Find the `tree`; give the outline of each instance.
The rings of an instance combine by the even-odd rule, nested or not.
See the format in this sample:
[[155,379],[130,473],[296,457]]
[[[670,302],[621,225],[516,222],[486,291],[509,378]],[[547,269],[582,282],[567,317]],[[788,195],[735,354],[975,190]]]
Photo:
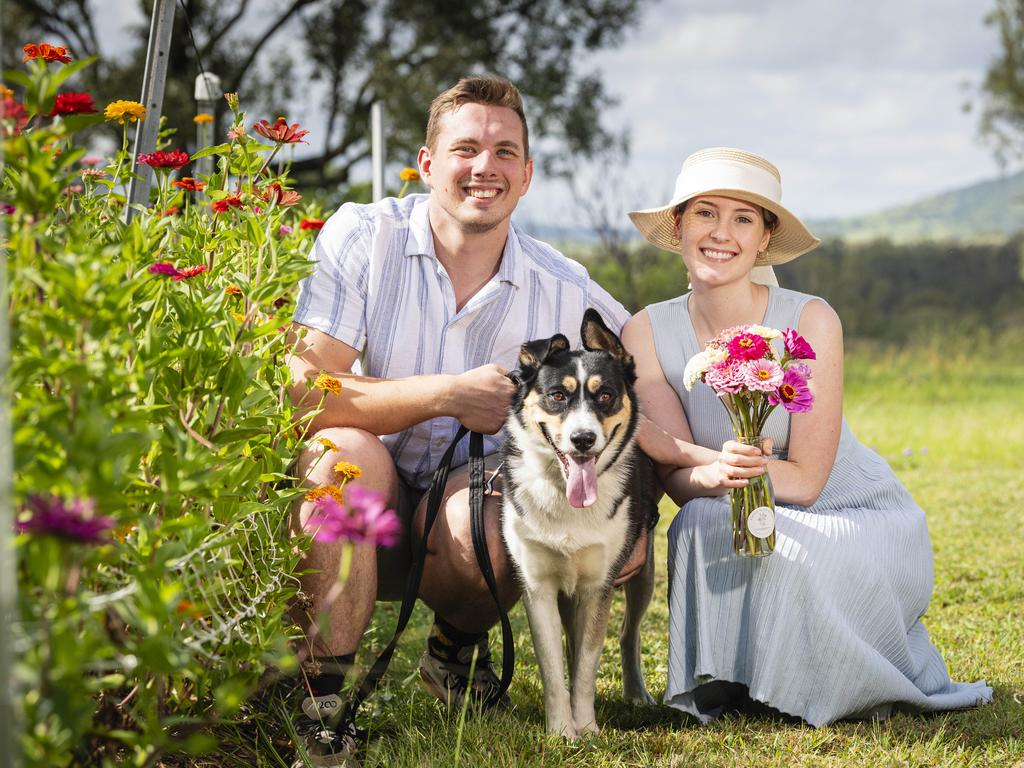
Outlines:
[[1024,149],[1019,142],[1024,136],[1024,0],[996,0],[996,8],[985,17],[985,24],[997,28],[1000,41],[1000,52],[990,65],[983,84],[983,106],[980,119],[981,133],[993,142],[997,159],[1004,164],[1012,158],[1024,157]]
[[[375,2],[368,0],[184,0],[185,13],[177,11],[164,108],[170,125],[191,136],[192,84],[200,69],[184,22],[187,13],[204,70],[219,74],[225,91],[239,91],[251,112],[256,107],[271,118],[316,98],[325,116],[318,133],[324,142],[295,160],[291,173],[302,186],[333,190],[351,183],[353,169],[369,157],[369,113],[372,102],[382,100],[387,114],[389,156],[413,158],[423,139],[426,112],[431,98],[465,74],[488,72],[506,76],[518,85],[526,98],[529,118],[537,157],[549,174],[568,174],[574,157],[588,156],[614,139],[601,122],[602,112],[613,103],[597,74],[583,70],[584,53],[619,44],[626,30],[637,21],[642,0],[386,0]],[[8,0],[10,35],[29,41],[35,38],[67,43],[78,57],[98,52],[98,5],[87,0]],[[98,99],[133,98],[140,91],[147,28],[134,29],[126,58],[104,62],[87,85]],[[148,20],[153,0],[138,0]],[[17,51],[6,50],[3,64],[10,67]]]

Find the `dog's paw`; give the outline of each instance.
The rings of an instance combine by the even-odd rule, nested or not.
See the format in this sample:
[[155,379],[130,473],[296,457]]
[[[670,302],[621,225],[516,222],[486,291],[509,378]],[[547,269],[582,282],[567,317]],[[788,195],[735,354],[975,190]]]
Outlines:
[[579,734],[574,724],[571,720],[549,719],[547,726],[547,733],[551,735],[570,740],[575,740]]
[[642,685],[639,689],[625,690],[624,695],[627,701],[638,706],[652,706],[657,704],[656,700]]

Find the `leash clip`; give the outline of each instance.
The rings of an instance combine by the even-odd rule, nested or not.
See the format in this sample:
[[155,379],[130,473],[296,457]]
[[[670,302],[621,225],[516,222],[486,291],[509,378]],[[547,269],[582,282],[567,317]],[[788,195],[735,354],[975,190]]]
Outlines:
[[493,492],[493,482],[499,473],[504,463],[505,462],[501,462],[489,476],[485,478],[483,488],[484,496],[490,496]]

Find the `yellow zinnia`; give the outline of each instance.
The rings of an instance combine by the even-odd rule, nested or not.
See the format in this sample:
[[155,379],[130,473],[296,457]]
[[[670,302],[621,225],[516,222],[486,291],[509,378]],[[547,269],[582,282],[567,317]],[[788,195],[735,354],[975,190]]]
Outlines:
[[320,373],[316,378],[313,384],[313,388],[322,390],[336,395],[340,395],[342,388],[342,384],[340,380],[325,373]]
[[321,444],[325,449],[337,451],[339,448],[334,442],[327,438],[317,438],[317,442]]
[[344,461],[340,461],[334,465],[334,471],[339,475],[349,480],[356,479],[362,476],[362,471],[360,467],[354,464]]
[[145,119],[146,109],[144,105],[136,101],[118,100],[107,105],[104,111],[105,118],[108,120],[115,120],[120,124],[124,125],[127,121],[134,122]]
[[199,113],[193,117],[193,122],[197,124],[205,124],[213,122],[214,118],[212,114],[206,113]]
[[409,167],[404,167],[400,173],[400,179],[404,182],[416,182],[420,181],[420,175],[417,169]]

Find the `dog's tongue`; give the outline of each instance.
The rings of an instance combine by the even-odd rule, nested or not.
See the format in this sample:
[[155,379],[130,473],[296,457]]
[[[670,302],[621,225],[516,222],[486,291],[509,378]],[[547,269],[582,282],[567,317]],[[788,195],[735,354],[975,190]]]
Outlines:
[[597,500],[596,457],[577,458],[569,455],[568,468],[568,476],[566,482],[566,491],[569,504],[575,508],[583,508],[592,506]]

